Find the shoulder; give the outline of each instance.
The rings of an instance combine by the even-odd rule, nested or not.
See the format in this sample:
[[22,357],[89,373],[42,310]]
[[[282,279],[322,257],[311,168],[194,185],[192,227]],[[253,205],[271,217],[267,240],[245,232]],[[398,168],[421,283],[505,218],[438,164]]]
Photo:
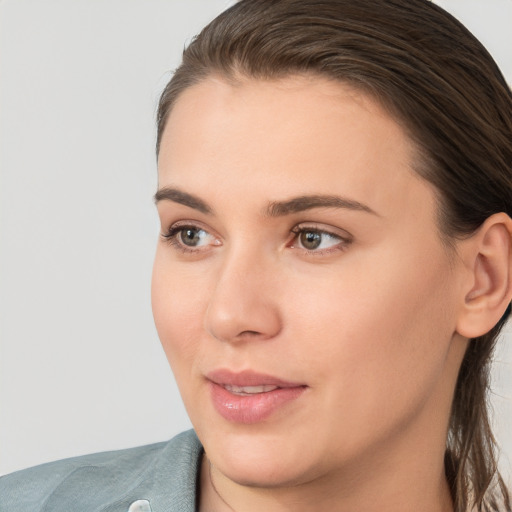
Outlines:
[[195,510],[196,483],[202,452],[202,448],[194,432],[187,431],[166,442],[122,450],[100,453],[67,459],[38,466],[10,474],[0,478],[0,511],[33,512],[39,511],[58,512],[107,510],[111,512],[127,512],[131,504],[138,500],[147,500],[153,511],[159,510],[187,512]]

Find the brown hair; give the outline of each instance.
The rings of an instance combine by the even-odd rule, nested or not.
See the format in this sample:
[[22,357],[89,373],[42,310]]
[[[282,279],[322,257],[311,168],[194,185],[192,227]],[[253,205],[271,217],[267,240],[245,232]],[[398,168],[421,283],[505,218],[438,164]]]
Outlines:
[[[299,73],[315,74],[348,83],[373,96],[397,118],[417,146],[420,155],[415,170],[437,189],[440,231],[445,242],[470,235],[493,213],[502,212],[512,215],[512,94],[492,57],[468,30],[448,13],[426,0],[242,0],[212,21],[183,52],[183,61],[161,96],[158,113],[157,153],[169,113],[182,90],[215,73],[233,81],[240,77],[271,79]],[[478,511],[498,510],[499,505],[511,510],[509,495],[497,469],[494,440],[489,419],[487,403],[490,361],[497,337],[511,307],[490,333],[471,341],[460,369],[452,407],[445,463],[456,512],[462,512],[474,505]]]

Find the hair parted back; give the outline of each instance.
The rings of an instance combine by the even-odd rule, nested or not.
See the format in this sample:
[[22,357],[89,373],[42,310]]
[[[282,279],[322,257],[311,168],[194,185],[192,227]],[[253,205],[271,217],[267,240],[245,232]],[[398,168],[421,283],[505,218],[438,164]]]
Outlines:
[[[162,93],[158,111],[157,154],[169,114],[181,92],[209,76],[216,75],[235,81],[245,78],[271,80],[295,74],[318,75],[349,84],[377,99],[403,127],[417,146],[419,157],[414,170],[437,189],[440,232],[445,242],[470,235],[492,214],[505,211],[512,218],[512,94],[494,60],[473,35],[453,17],[428,0],[242,0],[218,16],[184,50],[183,61]],[[453,401],[445,462],[456,512],[464,512],[472,505],[477,511],[512,510],[508,493],[497,469],[494,440],[490,424],[487,401],[490,361],[497,337],[506,319],[506,313],[499,323],[487,334],[471,341],[461,367]]]

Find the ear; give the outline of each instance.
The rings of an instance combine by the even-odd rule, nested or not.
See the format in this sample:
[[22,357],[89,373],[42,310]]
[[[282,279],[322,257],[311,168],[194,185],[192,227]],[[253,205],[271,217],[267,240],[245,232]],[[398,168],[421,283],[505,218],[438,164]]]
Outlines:
[[464,276],[463,291],[464,295],[456,329],[458,333],[467,338],[475,338],[483,335],[490,331],[499,321],[507,309],[512,299],[512,219],[504,213],[500,213],[490,216],[473,236],[462,243],[461,255],[467,271]]

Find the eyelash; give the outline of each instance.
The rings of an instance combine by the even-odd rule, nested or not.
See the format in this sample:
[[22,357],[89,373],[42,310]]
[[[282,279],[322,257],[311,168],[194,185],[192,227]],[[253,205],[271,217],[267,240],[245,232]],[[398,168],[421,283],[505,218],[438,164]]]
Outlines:
[[170,227],[167,232],[161,234],[162,238],[174,248],[181,252],[186,253],[197,254],[201,250],[193,247],[188,247],[182,243],[178,239],[178,235],[188,229],[193,230],[202,231],[206,233],[210,234],[207,230],[197,225],[191,224],[178,224]]
[[[321,227],[313,225],[297,225],[290,231],[295,235],[289,247],[293,248],[297,248],[305,252],[306,254],[314,256],[322,256],[339,251],[345,251],[352,242],[352,238],[347,232],[344,237],[342,235]],[[294,247],[295,242],[300,241],[300,236],[305,233],[308,233],[321,235],[329,237],[332,239],[336,239],[338,242],[332,246],[324,249],[316,250],[307,249],[306,247]]]
[[[287,247],[301,250],[309,255],[318,256],[326,255],[338,251],[344,251],[353,242],[351,237],[347,232],[346,236],[342,236],[331,231],[316,226],[306,225],[297,225],[290,231],[294,236],[292,240],[288,243]],[[162,238],[174,248],[183,253],[196,254],[204,250],[200,248],[188,247],[178,240],[178,236],[187,229],[201,231],[213,237],[208,231],[200,226],[192,224],[178,224],[170,227],[167,232],[161,234]],[[294,247],[302,233],[311,233],[326,236],[340,241],[333,246],[324,249],[316,250],[308,249],[304,247]],[[220,245],[219,243],[213,245]]]

